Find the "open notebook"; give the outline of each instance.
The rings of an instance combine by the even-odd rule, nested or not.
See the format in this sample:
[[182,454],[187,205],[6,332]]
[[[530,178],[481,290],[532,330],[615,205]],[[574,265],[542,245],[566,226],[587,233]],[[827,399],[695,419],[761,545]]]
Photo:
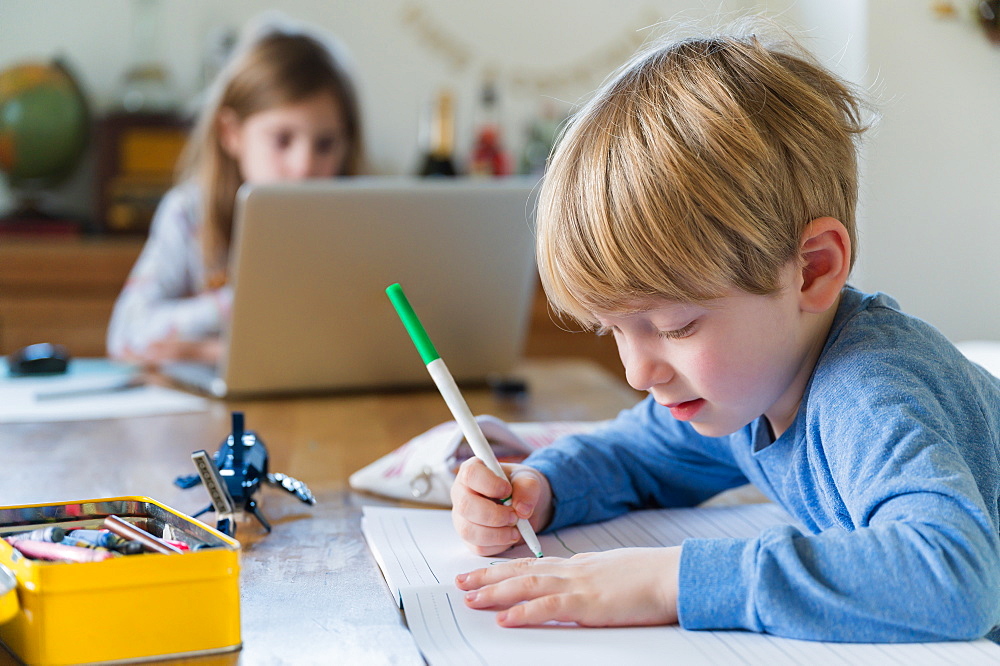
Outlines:
[[533,246],[534,180],[517,178],[488,180],[369,177],[242,188],[238,199],[232,263],[234,298],[230,325],[224,337],[227,354],[218,369],[191,364],[168,364],[163,371],[173,379],[220,397],[326,390],[378,389],[430,384],[430,378],[383,290],[396,281],[402,285],[456,379],[461,383],[483,382],[490,374],[507,372],[522,352],[536,280]]
[[[1000,646],[983,639],[971,642],[896,644],[861,644],[802,641],[740,631],[687,631],[675,626],[615,628],[585,628],[565,625],[510,629],[497,626],[492,612],[468,609],[453,581],[456,574],[491,565],[502,557],[477,557],[467,550],[453,529],[448,510],[365,507],[362,530],[389,586],[405,612],[407,624],[428,664],[473,664],[510,666],[514,664],[571,664],[575,666],[616,664],[663,663],[728,666],[735,663],[779,665],[864,664],[935,665],[945,663],[967,665],[1000,663]],[[593,552],[628,546],[677,546],[687,537],[753,537],[769,526],[794,522],[777,505],[766,503],[724,507],[669,509],[632,512],[609,522],[568,528],[539,536],[545,556],[568,557],[578,552]],[[532,557],[523,543],[503,556]]]

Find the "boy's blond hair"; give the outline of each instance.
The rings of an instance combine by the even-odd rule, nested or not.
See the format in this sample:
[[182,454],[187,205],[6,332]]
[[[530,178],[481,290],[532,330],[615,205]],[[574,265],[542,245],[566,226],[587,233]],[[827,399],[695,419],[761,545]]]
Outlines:
[[856,248],[855,215],[858,177],[854,140],[864,129],[860,101],[845,84],[795,47],[769,45],[752,35],[685,39],[645,51],[624,67],[570,122],[550,160],[539,200],[537,250],[541,281],[554,309],[592,327],[596,322],[593,312],[618,312],[651,296],[692,303],[716,298],[732,287],[757,295],[776,292],[780,269],[797,256],[802,231],[811,220],[828,215],[843,222]]

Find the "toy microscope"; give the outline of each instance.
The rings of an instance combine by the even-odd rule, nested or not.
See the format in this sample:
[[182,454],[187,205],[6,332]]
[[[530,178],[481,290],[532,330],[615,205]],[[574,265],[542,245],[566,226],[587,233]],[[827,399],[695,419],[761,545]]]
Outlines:
[[232,433],[221,444],[213,460],[205,450],[196,451],[191,455],[198,474],[181,476],[175,479],[175,484],[182,488],[189,488],[201,483],[205,485],[212,503],[194,515],[199,516],[214,509],[217,519],[217,529],[229,536],[235,536],[236,526],[234,515],[237,510],[243,510],[254,516],[267,532],[271,532],[271,525],[261,511],[255,495],[264,483],[280,488],[294,495],[304,503],[314,505],[315,497],[304,483],[285,474],[268,472],[268,453],[264,443],[255,432],[245,430],[243,412],[232,412]]

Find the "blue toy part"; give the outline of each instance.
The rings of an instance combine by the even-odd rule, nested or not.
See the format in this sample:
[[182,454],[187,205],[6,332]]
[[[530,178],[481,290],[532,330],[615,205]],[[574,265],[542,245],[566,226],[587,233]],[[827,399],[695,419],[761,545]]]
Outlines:
[[[240,412],[232,412],[232,432],[220,446],[213,459],[218,475],[234,507],[241,507],[257,519],[267,532],[271,532],[271,526],[261,511],[255,497],[263,482],[283,489],[299,498],[304,503],[315,504],[315,499],[305,484],[284,474],[272,474],[268,472],[268,454],[266,446],[256,433],[245,429],[244,414]],[[183,488],[190,488],[202,482],[201,474],[178,476],[174,483]],[[231,536],[235,534],[235,522],[228,516],[220,516],[217,528]],[[202,511],[198,515],[213,509],[214,503]],[[205,452],[195,452],[203,456]]]

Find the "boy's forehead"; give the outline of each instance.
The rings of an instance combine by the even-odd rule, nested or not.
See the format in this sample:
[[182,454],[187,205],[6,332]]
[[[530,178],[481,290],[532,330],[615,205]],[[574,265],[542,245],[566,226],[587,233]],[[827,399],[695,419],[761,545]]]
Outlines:
[[595,317],[610,316],[628,316],[644,314],[656,310],[667,309],[681,311],[702,306],[705,304],[685,301],[680,301],[663,297],[651,296],[650,297],[634,298],[618,302],[608,309],[595,310],[591,312]]

